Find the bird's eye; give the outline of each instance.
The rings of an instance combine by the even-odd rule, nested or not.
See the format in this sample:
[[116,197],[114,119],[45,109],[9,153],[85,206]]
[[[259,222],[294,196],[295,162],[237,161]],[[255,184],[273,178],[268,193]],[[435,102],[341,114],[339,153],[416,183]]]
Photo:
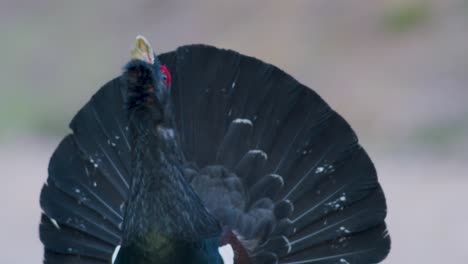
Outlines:
[[160,66],[160,71],[162,72],[164,81],[165,81],[167,89],[168,87],[169,89],[171,82],[171,76],[169,71],[166,66]]

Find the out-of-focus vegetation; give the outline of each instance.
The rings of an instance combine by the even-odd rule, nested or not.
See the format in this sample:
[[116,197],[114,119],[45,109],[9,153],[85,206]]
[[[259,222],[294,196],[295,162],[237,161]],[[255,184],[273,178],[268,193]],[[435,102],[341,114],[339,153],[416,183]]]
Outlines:
[[453,149],[460,151],[467,147],[463,143],[468,135],[468,115],[463,116],[463,117],[452,120],[446,120],[439,123],[430,125],[416,129],[413,134],[409,139],[409,141],[414,141],[415,144],[420,146],[424,151],[431,151],[442,154]]
[[384,18],[387,26],[390,28],[388,29],[398,32],[404,32],[408,31],[412,29],[416,26],[420,25],[427,21],[430,17],[429,3],[423,2],[419,3],[414,3],[393,8],[390,8]]

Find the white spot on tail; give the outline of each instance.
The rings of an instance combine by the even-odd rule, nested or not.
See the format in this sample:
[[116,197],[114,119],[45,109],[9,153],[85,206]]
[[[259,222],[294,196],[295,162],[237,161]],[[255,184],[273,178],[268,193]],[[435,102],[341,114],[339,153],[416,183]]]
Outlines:
[[253,149],[255,150],[249,150],[249,153],[253,154],[257,154],[261,155],[266,161],[268,159],[268,155],[263,151],[258,149]]
[[60,227],[56,220],[52,218],[49,218],[52,223],[56,228],[60,230]]
[[112,263],[114,263],[121,247],[121,245],[117,245],[112,255]]
[[290,205],[292,209],[293,212],[294,210],[294,205],[289,199],[285,199],[287,200],[283,200],[287,203],[290,204]]
[[292,250],[292,246],[290,242],[286,236],[282,236],[283,240],[284,239],[287,249],[287,253],[288,255],[291,251]]
[[350,232],[346,227],[342,226],[341,226],[339,230],[347,234],[351,233]]
[[350,264],[346,259],[342,258],[340,259],[340,263],[345,264]]
[[224,264],[234,264],[234,252],[230,244],[226,244],[218,249],[219,252],[223,260]]
[[236,119],[232,121],[234,122],[232,123],[238,123],[251,125],[251,126],[253,125],[251,121],[248,119]]
[[324,171],[324,168],[322,167],[318,167],[315,171],[316,174],[320,173]]
[[282,177],[280,175],[276,174],[270,174],[270,176],[274,178],[279,180],[281,184],[281,186],[284,186],[284,181]]
[[161,135],[166,139],[173,139],[174,137],[174,130],[169,128],[158,127],[158,130]]

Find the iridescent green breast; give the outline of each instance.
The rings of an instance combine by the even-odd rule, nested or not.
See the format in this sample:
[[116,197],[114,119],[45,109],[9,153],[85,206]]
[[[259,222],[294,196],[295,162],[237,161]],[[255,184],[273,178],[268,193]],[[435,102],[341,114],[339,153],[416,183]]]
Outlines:
[[144,237],[139,238],[127,245],[122,246],[116,259],[115,264],[189,264],[213,264],[222,264],[223,262],[218,252],[218,246],[217,239],[213,238],[200,241],[189,241],[179,240],[153,232]]

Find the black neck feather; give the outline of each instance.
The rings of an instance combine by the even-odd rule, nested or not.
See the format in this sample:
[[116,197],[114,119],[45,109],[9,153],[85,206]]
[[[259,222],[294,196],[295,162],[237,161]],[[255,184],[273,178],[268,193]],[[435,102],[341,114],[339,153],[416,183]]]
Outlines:
[[[129,199],[127,203],[123,230],[124,234],[124,244],[143,238],[152,234],[159,234],[179,240],[195,241],[200,239],[216,237],[220,234],[221,229],[218,222],[214,218],[206,209],[184,176],[183,158],[175,137],[173,129],[164,125],[172,122],[162,121],[160,111],[163,107],[158,106],[158,100],[144,100],[142,104],[129,108],[129,130],[131,141],[131,168],[132,180]],[[139,89],[130,86],[127,89]]]

